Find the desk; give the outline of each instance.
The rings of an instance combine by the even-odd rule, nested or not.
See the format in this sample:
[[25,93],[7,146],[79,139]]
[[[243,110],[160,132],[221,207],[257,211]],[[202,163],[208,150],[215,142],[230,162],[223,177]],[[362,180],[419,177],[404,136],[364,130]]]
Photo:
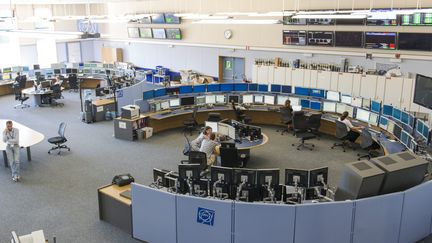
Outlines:
[[[42,99],[43,96],[49,95],[53,94],[53,90],[47,88],[40,90],[35,90],[34,86],[29,88],[24,89],[20,92],[25,95],[32,95],[34,98],[33,105],[36,106],[40,106],[43,104]],[[61,87],[62,92],[64,88],[65,87]]]
[[105,80],[101,78],[83,77],[81,78],[79,78],[79,84],[81,89],[96,89],[97,87],[101,87],[101,81],[103,81]]
[[93,120],[94,122],[103,121],[105,120],[105,114],[107,110],[111,111],[115,111],[115,103],[114,99],[98,99],[100,100],[96,100],[92,101],[92,106]]
[[120,196],[120,193],[131,189],[131,185],[127,185],[122,187],[115,185],[108,185],[98,189],[99,216],[100,220],[102,220],[114,225],[131,234],[132,234],[132,210],[131,206],[132,204],[131,200]]
[[[13,94],[12,84],[14,83],[14,80],[3,80],[1,81],[0,82],[0,96],[2,95],[6,95]],[[32,80],[27,80],[26,85],[25,87],[28,88],[28,87],[32,87],[34,83]]]
[[[30,147],[39,143],[43,141],[44,137],[44,135],[19,123],[14,121],[12,121],[14,127],[19,129],[19,143],[20,147],[25,148],[26,148],[28,161],[31,161],[31,154]],[[6,151],[6,142],[5,144],[1,138],[0,140],[0,150],[4,152],[3,153],[4,163],[5,167],[8,167],[8,163]],[[2,134],[3,132],[6,127],[6,121],[8,120],[0,119],[0,130]]]

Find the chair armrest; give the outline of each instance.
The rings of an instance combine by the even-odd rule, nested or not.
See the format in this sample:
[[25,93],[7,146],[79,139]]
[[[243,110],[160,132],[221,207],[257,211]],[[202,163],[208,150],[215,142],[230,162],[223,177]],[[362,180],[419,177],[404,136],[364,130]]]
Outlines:
[[186,164],[184,163],[188,164],[191,162],[188,160],[181,160],[180,163],[182,164]]

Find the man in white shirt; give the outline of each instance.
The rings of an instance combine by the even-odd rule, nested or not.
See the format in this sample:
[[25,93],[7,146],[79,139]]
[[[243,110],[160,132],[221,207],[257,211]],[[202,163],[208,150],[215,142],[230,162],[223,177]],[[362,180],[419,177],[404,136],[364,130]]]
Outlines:
[[348,118],[349,114],[346,110],[339,118],[338,120],[345,124],[347,128],[348,133],[347,140],[348,140],[353,143],[357,140],[356,139],[361,135],[359,133],[354,130],[359,130],[362,128],[353,126],[349,119]]
[[200,152],[202,152],[206,153],[207,161],[207,165],[210,166],[214,164],[216,160],[216,155],[217,151],[216,148],[219,144],[216,140],[216,135],[215,133],[211,133],[210,135],[210,139],[205,139],[203,140],[200,148]]
[[3,132],[3,142],[7,143],[6,149],[7,157],[11,168],[12,174],[12,180],[16,182],[20,180],[20,163],[19,159],[20,155],[19,136],[19,131],[17,128],[13,128],[13,126],[12,121],[7,121],[6,124],[6,128]]

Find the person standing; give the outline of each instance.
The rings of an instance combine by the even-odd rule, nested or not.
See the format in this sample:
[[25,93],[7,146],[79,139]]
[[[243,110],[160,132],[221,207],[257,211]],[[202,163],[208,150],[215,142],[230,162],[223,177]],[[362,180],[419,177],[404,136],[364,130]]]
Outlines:
[[20,163],[19,159],[20,155],[19,136],[19,131],[18,129],[13,127],[13,125],[12,121],[7,121],[6,124],[6,128],[3,132],[3,140],[6,144],[6,151],[8,160],[11,168],[12,174],[12,180],[16,182],[20,180]]

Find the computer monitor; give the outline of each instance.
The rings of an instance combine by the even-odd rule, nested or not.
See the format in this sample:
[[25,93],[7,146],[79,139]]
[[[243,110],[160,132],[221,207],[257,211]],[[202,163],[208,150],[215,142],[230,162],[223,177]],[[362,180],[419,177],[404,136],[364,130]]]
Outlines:
[[294,97],[289,97],[290,102],[291,100],[291,105],[294,106],[299,106],[300,104],[300,98]]
[[324,186],[328,184],[328,167],[323,167],[321,168],[313,169],[309,171],[309,187],[320,187]]
[[250,83],[249,85],[249,89],[248,90],[252,92],[254,92],[258,91],[258,84],[256,83]]
[[169,100],[170,107],[176,107],[180,106],[180,99],[176,98],[178,99],[173,99]]
[[284,96],[278,95],[277,98],[277,105],[285,105],[286,100],[290,99],[289,98],[288,96]]
[[143,98],[144,100],[151,99],[155,97],[154,95],[154,91],[152,90],[148,91],[143,92]]
[[393,130],[392,134],[398,139],[400,140],[401,137],[402,127],[397,124],[395,124]]
[[382,116],[381,116],[379,120],[379,124],[380,128],[385,129],[383,130],[387,130],[388,123],[388,119],[386,117]]
[[179,164],[178,167],[179,179],[184,180],[190,179],[194,181],[200,179],[201,167],[201,165],[199,164]]
[[388,116],[392,116],[393,114],[393,106],[389,105],[383,105],[383,114]]
[[380,113],[381,111],[381,102],[373,100],[371,102],[371,111],[375,112],[376,113]]
[[193,86],[189,85],[183,85],[179,87],[179,93],[182,94],[192,93],[193,91]]
[[268,92],[268,85],[260,84],[258,86],[258,91],[261,92]]
[[309,171],[307,170],[295,169],[287,168],[289,169],[285,169],[285,185],[292,186],[303,187],[307,188],[309,185]]
[[244,92],[248,91],[248,84],[246,83],[235,83],[234,86],[234,91],[240,92]]
[[183,106],[191,106],[195,105],[195,97],[193,96],[189,97],[181,97],[180,100],[180,105]]
[[240,103],[239,102],[239,96],[237,95],[229,95],[228,98],[228,102],[230,103],[234,102],[236,104]]
[[171,107],[169,105],[169,101],[164,101],[160,103],[161,110],[169,109]]
[[222,135],[227,136],[232,139],[234,139],[236,138],[235,133],[235,128],[233,126],[223,123],[218,123],[217,132]]
[[153,180],[157,185],[166,187],[168,186],[165,179],[165,175],[170,172],[162,169],[153,168]]
[[254,95],[254,103],[257,104],[264,104],[264,95],[260,95],[256,94],[258,95]]
[[337,113],[336,112],[336,104],[338,103],[332,102],[323,102],[323,112]]
[[401,120],[401,117],[402,113],[400,109],[393,107],[393,115],[392,113],[393,118],[397,120]]
[[275,96],[267,95],[265,95],[264,98],[264,103],[268,105],[274,105],[275,103]]
[[327,91],[327,96],[325,97],[329,100],[340,102],[340,92],[332,91]]
[[215,104],[216,102],[216,96],[214,95],[209,95],[205,96],[205,103],[208,104]]
[[220,84],[220,91],[225,92],[230,92],[234,91],[234,84],[230,83],[222,83],[224,84]]
[[362,103],[361,107],[364,109],[369,110],[371,110],[371,100],[366,98],[362,98]]
[[242,98],[242,103],[245,104],[252,104],[254,103],[254,99],[253,95],[243,95]]
[[217,104],[225,104],[226,102],[226,96],[224,95],[216,95],[216,99],[215,100]]
[[273,187],[275,187],[279,185],[279,176],[280,170],[278,169],[257,169],[257,185],[260,186],[269,185]]
[[233,184],[233,169],[228,167],[212,166],[211,167],[210,171],[211,177],[211,182],[213,183],[219,180],[224,184]]
[[292,93],[292,87],[287,85],[282,85],[281,90],[282,93],[286,93],[287,94]]
[[300,105],[292,105],[292,106],[293,111],[301,111],[302,110],[302,106]]
[[376,113],[370,112],[369,121],[368,123],[374,126],[378,126],[379,122],[379,115]]
[[274,93],[280,93],[281,91],[281,85],[273,84],[271,86],[271,92]]
[[325,98],[325,90],[319,89],[310,89],[309,92],[309,96],[317,98]]
[[351,105],[352,101],[352,97],[348,95],[342,95],[341,98],[341,102],[347,104]]
[[310,102],[311,104],[310,100],[306,99],[301,99],[300,102],[301,107],[304,109],[310,109]]
[[256,170],[252,169],[235,168],[233,172],[234,176],[234,180],[233,181],[234,185],[238,186],[242,183],[244,183],[249,186],[253,186],[256,185]]
[[316,111],[321,111],[322,109],[322,103],[318,101],[311,101],[310,104],[310,109]]
[[405,145],[406,146],[410,145],[409,144],[408,139],[409,135],[406,131],[402,130],[401,133],[400,139],[399,139],[401,143]]
[[205,93],[207,89],[206,90],[206,85],[194,85],[193,88],[193,92],[196,93]]
[[362,107],[363,99],[360,97],[352,97],[351,104],[352,106],[357,107]]
[[205,121],[205,125],[206,127],[210,127],[212,128],[212,132],[216,132],[217,134],[218,130],[218,126],[219,128],[218,123],[218,122]]
[[207,92],[220,92],[220,84],[208,84],[207,87]]
[[430,130],[428,126],[427,126],[425,122],[419,119],[417,119],[416,130],[417,133],[427,141],[429,137],[429,130]]
[[367,123],[369,122],[370,112],[359,108],[357,110],[356,117],[355,117],[356,119]]
[[154,97],[159,97],[167,95],[166,93],[166,89],[164,88],[160,89],[158,89],[154,90]]
[[390,120],[388,120],[387,125],[387,130],[386,128],[387,132],[388,132],[392,134],[393,134],[393,131],[395,126],[395,122],[394,122]]
[[206,96],[197,96],[196,99],[196,105],[202,105],[206,104]]
[[407,125],[409,125],[410,119],[410,114],[407,112],[403,111],[401,115],[401,122]]
[[295,87],[295,94],[298,95],[305,96],[309,96],[309,88],[297,87]]
[[61,74],[61,70],[59,69],[55,69],[53,70],[54,74],[58,75]]

